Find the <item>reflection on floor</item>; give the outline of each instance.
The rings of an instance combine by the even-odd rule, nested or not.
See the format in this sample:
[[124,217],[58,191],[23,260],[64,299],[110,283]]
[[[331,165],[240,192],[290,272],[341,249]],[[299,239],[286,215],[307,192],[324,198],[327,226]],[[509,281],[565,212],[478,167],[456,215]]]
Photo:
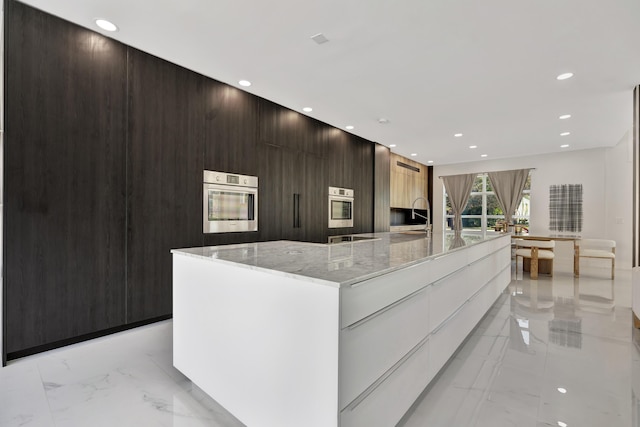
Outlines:
[[[542,275],[536,282],[518,272],[507,289],[399,425],[404,427],[445,426],[638,426],[640,407],[640,353],[632,338],[630,271],[616,271],[615,283],[607,278],[606,269],[582,270],[580,279],[574,279],[570,272],[558,268],[553,278]],[[234,427],[242,425],[171,366],[171,320],[15,361],[0,370],[0,426],[83,426],[204,426]]]
[[632,426],[632,358],[640,354],[632,342],[631,293],[631,276],[629,271],[620,271],[615,281],[608,280],[606,269],[585,270],[578,280],[571,273],[555,272],[553,278],[543,275],[536,282],[520,272],[497,302],[400,425],[404,427],[433,426]]

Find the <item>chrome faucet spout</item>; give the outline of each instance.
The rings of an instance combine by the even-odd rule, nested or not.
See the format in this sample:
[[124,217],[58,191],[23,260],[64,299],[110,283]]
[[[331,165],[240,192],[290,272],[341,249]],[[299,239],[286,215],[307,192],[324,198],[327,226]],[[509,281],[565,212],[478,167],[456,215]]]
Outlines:
[[[411,209],[412,215],[412,219],[415,219],[415,216],[418,216],[426,220],[425,229],[425,231],[430,238],[431,232],[430,207],[430,203],[429,202],[426,198],[422,197],[418,197],[413,201],[412,206],[412,211]],[[427,206],[427,216],[425,216],[419,213],[415,212],[415,203],[419,200],[423,200],[426,202]]]

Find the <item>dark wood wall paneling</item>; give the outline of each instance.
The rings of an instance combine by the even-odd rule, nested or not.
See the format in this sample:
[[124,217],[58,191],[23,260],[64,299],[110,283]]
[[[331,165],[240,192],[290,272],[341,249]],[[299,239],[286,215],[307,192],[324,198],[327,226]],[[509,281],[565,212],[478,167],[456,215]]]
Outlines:
[[[12,0],[5,11],[6,33],[5,137],[4,340],[3,353],[28,354],[29,350],[64,343],[105,331],[171,315],[171,248],[282,239],[325,242],[328,235],[369,232],[374,230],[374,144],[306,116],[126,46]],[[259,176],[259,232],[252,233],[202,234],[202,173],[204,169]],[[328,190],[329,185],[355,189],[355,228],[327,230]],[[299,195],[299,224],[294,224],[294,194]],[[380,195],[388,200],[388,178]]]
[[174,248],[199,246],[203,244],[202,223],[202,178],[205,122],[203,89],[205,80],[202,76],[137,50],[129,49],[128,95],[129,121],[127,179],[128,194],[127,261],[127,323],[134,322],[172,313],[172,260],[170,250]]
[[3,350],[8,353],[120,325],[125,322],[124,264],[125,236],[125,136],[126,132],[125,101],[126,46],[15,2],[7,2],[6,15],[6,110],[4,208],[4,316],[6,332]]
[[[326,154],[328,186],[350,188],[354,190],[354,227],[330,229],[329,234],[334,235],[369,232],[373,232],[373,190],[374,144],[358,137],[335,128],[326,128],[327,149]],[[327,220],[327,214],[325,214],[325,223]],[[325,196],[329,190],[325,189]]]
[[[260,193],[261,203],[259,223],[263,240],[284,239],[322,242],[327,240],[326,219],[328,190],[325,186],[325,159],[323,155],[326,143],[324,136],[326,125],[298,113],[265,100],[261,100],[258,138],[259,142],[258,150],[260,158]],[[295,196],[299,202],[294,206]]]
[[[259,98],[238,89],[210,79],[205,78],[203,95],[205,108],[204,169],[237,174],[258,176],[258,161],[259,157],[256,151],[257,129],[259,106]],[[203,240],[205,246],[225,244],[250,242],[260,240],[259,232],[242,233],[203,234]],[[264,198],[259,193],[259,207],[258,218],[260,222],[262,208],[260,202]],[[198,223],[202,231],[201,206]],[[202,170],[199,170],[200,179],[202,182]],[[259,178],[259,189],[263,180]],[[198,191],[203,191],[201,183]]]
[[[390,215],[390,150],[386,147],[377,143],[374,148],[374,210],[374,232],[388,232],[390,229]],[[431,182],[431,177],[428,181]]]

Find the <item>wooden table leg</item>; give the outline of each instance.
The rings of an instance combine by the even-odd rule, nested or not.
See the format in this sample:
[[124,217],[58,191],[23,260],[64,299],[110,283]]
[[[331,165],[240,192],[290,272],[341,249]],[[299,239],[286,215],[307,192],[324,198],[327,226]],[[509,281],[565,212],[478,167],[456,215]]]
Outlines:
[[532,247],[531,250],[531,264],[530,275],[531,279],[538,279],[538,248],[536,247]]
[[579,277],[579,246],[577,245],[575,239],[574,242],[574,275],[575,277]]

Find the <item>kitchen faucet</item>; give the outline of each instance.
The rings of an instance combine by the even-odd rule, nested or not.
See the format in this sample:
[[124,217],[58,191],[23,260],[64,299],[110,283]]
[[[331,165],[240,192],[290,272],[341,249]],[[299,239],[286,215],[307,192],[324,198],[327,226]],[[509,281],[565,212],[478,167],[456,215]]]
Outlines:
[[[430,208],[430,204],[428,200],[426,198],[422,197],[418,197],[413,201],[411,211],[411,218],[414,219],[416,215],[426,220],[425,229],[426,234],[427,232],[427,237],[431,237],[431,231]],[[415,203],[420,199],[424,200],[427,204],[427,216],[425,216],[419,213],[415,212]]]

